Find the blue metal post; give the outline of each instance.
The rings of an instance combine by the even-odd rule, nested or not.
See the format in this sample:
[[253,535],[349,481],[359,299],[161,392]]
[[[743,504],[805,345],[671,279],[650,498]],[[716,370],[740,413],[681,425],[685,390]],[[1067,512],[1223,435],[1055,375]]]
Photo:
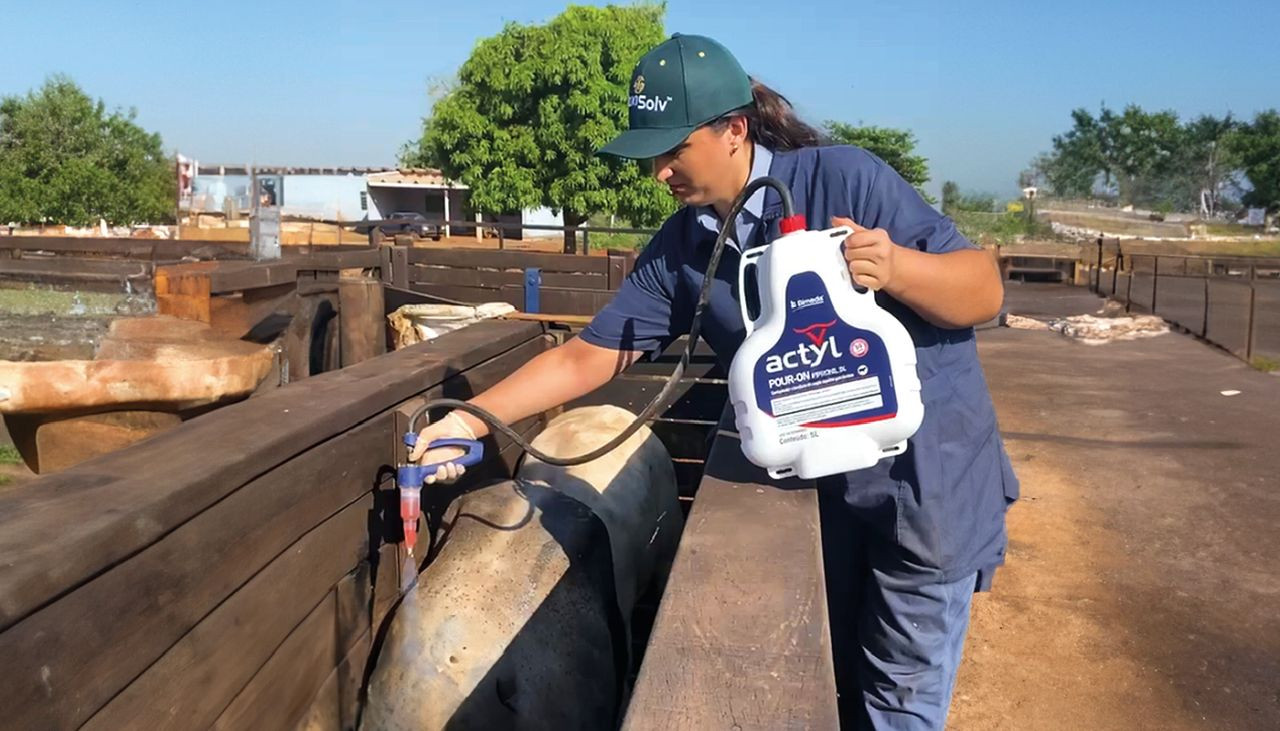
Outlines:
[[525,268],[524,285],[524,312],[535,313],[540,312],[540,293],[541,279],[540,268],[533,267]]

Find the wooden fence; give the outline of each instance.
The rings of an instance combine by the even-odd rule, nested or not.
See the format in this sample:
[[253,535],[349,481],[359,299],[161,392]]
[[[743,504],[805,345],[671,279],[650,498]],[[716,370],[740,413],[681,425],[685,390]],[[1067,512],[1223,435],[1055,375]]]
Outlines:
[[393,266],[396,285],[440,298],[467,303],[506,302],[523,311],[579,315],[593,315],[610,300],[634,265],[636,255],[632,252],[611,252],[605,256],[597,256],[461,249],[451,250],[412,248],[404,254],[403,271]]
[[[156,267],[196,259],[248,259],[248,245],[205,241],[33,236],[0,236],[0,280],[18,281],[76,286],[88,289],[107,291],[149,291]],[[343,252],[368,249],[361,246],[282,246],[286,260],[317,252]]]
[[1089,262],[1088,283],[1093,291],[1124,304],[1127,310],[1155,314],[1251,363],[1260,358],[1280,367],[1280,259],[1253,257],[1166,255],[1124,252],[1116,240],[1099,240]]
[[[0,495],[0,552],[0,655],[6,659],[6,682],[0,685],[0,728],[285,728],[310,718],[322,727],[352,727],[362,676],[379,625],[400,594],[399,518],[392,471],[407,412],[425,396],[465,398],[488,386],[551,345],[541,326],[531,323],[485,322],[425,344],[317,377],[213,412],[165,434]],[[499,439],[488,444],[496,455],[474,479],[509,474],[518,452]],[[518,425],[526,433],[537,432],[540,418]]]

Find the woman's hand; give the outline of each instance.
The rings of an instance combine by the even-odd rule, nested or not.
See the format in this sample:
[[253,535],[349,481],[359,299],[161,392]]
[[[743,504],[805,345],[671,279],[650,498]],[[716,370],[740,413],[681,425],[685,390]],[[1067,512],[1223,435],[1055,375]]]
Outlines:
[[430,442],[443,439],[462,439],[475,440],[476,436],[472,429],[466,424],[457,412],[453,411],[438,421],[427,426],[419,432],[418,440],[408,456],[411,462],[428,464],[441,463],[435,472],[425,477],[424,484],[432,484],[436,482],[449,483],[456,481],[465,473],[466,468],[451,461],[465,454],[467,450],[457,447],[443,447],[435,449],[428,449]]
[[897,247],[884,229],[868,229],[847,218],[839,217],[832,217],[831,222],[833,226],[846,226],[854,230],[844,241],[844,256],[854,284],[874,290],[886,289],[894,279]]

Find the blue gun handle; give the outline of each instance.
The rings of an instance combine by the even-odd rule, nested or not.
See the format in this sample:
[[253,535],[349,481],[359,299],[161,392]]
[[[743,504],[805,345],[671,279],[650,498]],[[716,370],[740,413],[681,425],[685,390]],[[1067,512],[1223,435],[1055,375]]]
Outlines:
[[440,466],[450,462],[461,466],[468,467],[478,464],[484,459],[484,444],[477,440],[451,438],[434,440],[428,446],[428,450],[445,447],[457,447],[464,448],[468,451],[458,458],[445,462],[423,465],[422,468],[426,474],[432,473]]

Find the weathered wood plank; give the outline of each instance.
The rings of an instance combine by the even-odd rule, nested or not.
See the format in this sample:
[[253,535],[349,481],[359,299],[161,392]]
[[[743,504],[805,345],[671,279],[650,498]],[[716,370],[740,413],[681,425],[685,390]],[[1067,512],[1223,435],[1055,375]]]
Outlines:
[[25,274],[41,274],[60,275],[72,278],[110,277],[123,280],[127,278],[145,278],[151,275],[152,267],[149,261],[144,261],[125,259],[99,259],[50,256],[0,260],[0,273],[20,275]]
[[[308,616],[283,641],[269,659],[237,695],[214,725],[221,728],[282,728],[307,723],[309,715],[320,714],[325,726],[346,729],[354,728],[363,673],[371,647],[372,631],[369,614],[369,576],[367,563],[362,563],[359,569],[343,577],[324,600],[333,604],[332,622],[327,626]],[[323,649],[332,648],[333,655],[317,654],[317,646]],[[321,606],[316,609],[328,618],[328,607]]]
[[[105,730],[127,728],[204,728],[213,722],[306,615],[309,609],[334,592],[334,586],[348,577],[352,586],[336,594],[369,596],[369,579],[367,557],[369,546],[369,513],[373,506],[373,495],[364,495],[304,535],[223,602],[89,720],[84,728]],[[349,600],[329,632],[347,626],[349,637],[334,637],[349,644],[359,633],[368,629],[367,604],[361,629],[360,613],[353,619]],[[119,656],[123,647],[107,647],[106,654]],[[359,563],[365,570],[350,572]]]
[[409,289],[409,276],[410,250],[403,246],[391,247],[391,281],[394,286],[404,289]]
[[623,252],[610,250],[608,254],[609,266],[607,289],[616,290],[620,288],[627,275],[632,271],[636,257],[635,252]]
[[140,239],[36,236],[14,236],[0,238],[0,249],[20,251],[44,251],[62,254],[97,254],[138,259],[151,259],[153,250],[158,241]]
[[335,666],[336,659],[342,656],[334,629],[337,613],[337,599],[331,591],[274,652],[267,663],[218,718],[211,728],[240,730],[257,729],[282,729],[291,727],[304,717],[311,702]]
[[[24,728],[61,728],[77,726],[139,676],[224,600],[310,529],[371,489],[374,475],[358,466],[389,462],[392,439],[390,418],[384,417],[308,451],[225,498],[152,545],[0,634],[0,652],[11,674],[10,682],[0,685],[0,707],[11,708],[8,718]],[[172,681],[178,695],[199,691],[169,676],[169,668],[189,666],[218,641],[201,635],[142,685],[142,697],[130,696],[114,719],[145,712],[145,698]],[[360,559],[334,546],[347,563],[319,589],[325,591]],[[223,664],[215,662],[202,668],[212,681]],[[260,611],[269,604],[255,604],[249,594],[250,611]],[[216,623],[224,627],[237,621],[234,614]],[[353,528],[364,529],[363,513]],[[264,619],[264,631],[271,631],[272,623]]]
[[381,283],[372,277],[343,277],[339,282],[340,353],[342,367],[350,366],[385,353],[387,348],[387,325],[384,312],[385,305]]
[[[523,286],[525,276],[523,270],[486,270],[452,267],[433,267],[414,265],[411,270],[410,279],[413,284],[466,286],[473,287],[500,288],[505,285]],[[559,287],[608,290],[609,279],[602,273],[581,273],[541,272],[542,287]]]
[[295,727],[301,731],[345,731],[355,728],[360,705],[359,695],[363,679],[363,672],[371,651],[372,633],[365,633],[329,676]]
[[[614,298],[615,292],[606,290],[583,289],[543,286],[540,290],[540,307],[543,311],[573,314],[594,315]],[[502,288],[503,293],[509,296],[519,296],[521,304],[518,306],[523,307],[523,287],[507,285]]]
[[780,729],[839,728],[825,593],[816,491],[793,482],[784,487],[744,461],[737,437],[718,436],[688,520],[623,726],[627,729]]
[[449,250],[430,248],[415,248],[409,250],[409,263],[464,268],[512,269],[519,270],[530,267],[536,267],[548,272],[592,273],[607,275],[609,266],[607,257],[541,253],[517,251],[496,251],[459,249]]
[[[64,590],[59,598],[0,633],[0,656],[16,659],[9,665],[17,681],[0,686],[0,706],[19,709],[14,719],[24,727],[61,727],[79,724],[160,659],[214,608],[301,535],[350,502],[385,481],[400,439],[393,411],[371,418],[349,417],[348,424],[363,423],[277,467],[216,502],[122,563],[111,565],[85,584]],[[537,336],[448,379],[427,394],[466,398],[494,382],[545,348],[544,338]],[[216,443],[193,445],[206,458],[238,453]],[[344,389],[356,396],[377,385],[379,370],[370,369],[359,389]],[[159,669],[139,696],[165,695],[153,687],[171,674]],[[364,537],[377,522],[365,506],[356,527]],[[151,477],[155,493],[172,489],[172,475]],[[188,649],[175,656],[180,664],[202,653]],[[86,545],[101,537],[99,531],[83,538]],[[315,378],[301,390],[314,395]],[[375,496],[386,510],[385,489]],[[341,388],[327,400],[342,402]],[[357,626],[344,635],[350,639],[361,630]],[[380,596],[374,611],[388,603]],[[223,412],[204,417],[212,422]],[[121,505],[106,498],[102,505]],[[348,571],[358,558],[341,567]],[[25,529],[27,520],[13,523]]]
[[524,300],[522,288],[512,288],[508,291],[500,288],[477,287],[436,284],[418,284],[411,285],[413,290],[430,296],[467,304],[481,304],[491,302],[506,302],[518,308],[523,306]]
[[420,392],[424,384],[439,383],[450,374],[462,374],[455,391],[474,390],[465,371],[532,340],[538,349],[545,347],[538,324],[488,320],[416,346],[308,380],[305,388],[285,387],[207,415],[141,445],[95,459],[67,471],[40,478],[38,488],[0,494],[0,556],[0,630],[150,544],[249,481],[299,453]]

